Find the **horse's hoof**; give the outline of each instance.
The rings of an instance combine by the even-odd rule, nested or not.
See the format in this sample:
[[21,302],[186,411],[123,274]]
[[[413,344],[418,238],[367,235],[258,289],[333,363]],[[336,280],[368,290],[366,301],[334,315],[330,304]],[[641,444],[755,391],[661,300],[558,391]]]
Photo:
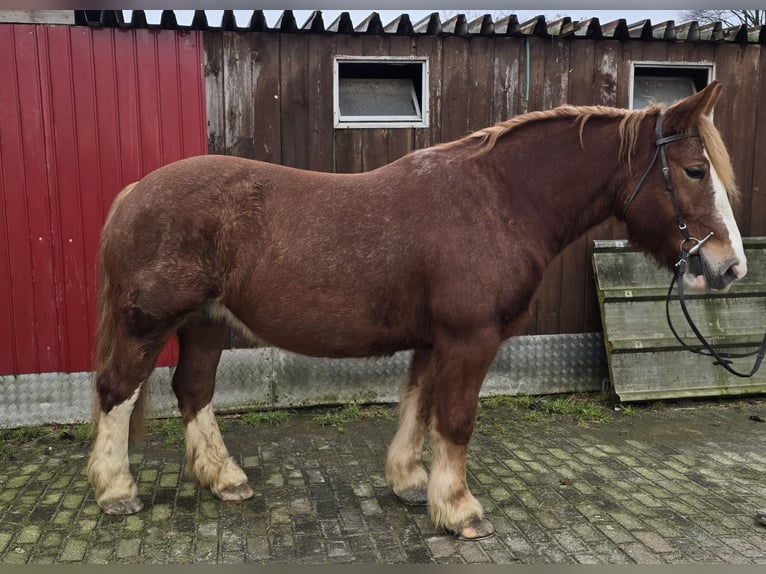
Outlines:
[[397,497],[403,504],[411,506],[423,506],[427,505],[427,488],[418,489],[420,488],[415,488],[399,493],[395,493]]
[[138,513],[143,507],[143,505],[137,496],[130,499],[117,501],[104,504],[102,507],[103,512],[112,515],[128,515]]
[[457,531],[452,532],[455,537],[459,540],[472,541],[478,541],[490,538],[495,535],[495,529],[491,522],[485,518],[477,517],[473,517],[463,522]]
[[254,494],[253,490],[247,482],[231,487],[224,488],[217,493],[218,498],[224,501],[242,501],[251,498]]

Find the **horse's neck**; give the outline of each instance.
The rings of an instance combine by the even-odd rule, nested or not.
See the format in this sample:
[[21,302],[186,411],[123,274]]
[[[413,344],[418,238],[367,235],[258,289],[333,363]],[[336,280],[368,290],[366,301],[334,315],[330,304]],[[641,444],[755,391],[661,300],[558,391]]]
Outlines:
[[[553,255],[559,252],[589,229],[613,215],[620,192],[626,184],[627,168],[619,161],[619,147],[614,138],[588,137],[584,146],[581,146],[577,131],[570,128],[546,135],[527,145],[519,152],[518,144],[499,140],[495,150],[489,153],[495,154],[500,172],[506,183],[504,193],[509,194],[510,205],[523,203],[532,207]],[[519,179],[519,173],[534,174]]]

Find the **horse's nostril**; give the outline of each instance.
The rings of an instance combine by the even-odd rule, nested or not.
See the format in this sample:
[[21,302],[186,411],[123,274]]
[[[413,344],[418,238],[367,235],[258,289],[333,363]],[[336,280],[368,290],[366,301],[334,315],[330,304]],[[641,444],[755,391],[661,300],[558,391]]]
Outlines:
[[731,265],[727,271],[727,275],[729,275],[735,280],[741,280],[745,276],[747,272],[747,268],[746,264],[741,264],[738,260],[735,263]]
[[731,259],[732,263],[727,266],[725,264],[721,266],[719,274],[708,274],[709,269],[705,266],[705,277],[707,284],[709,290],[716,291],[726,291],[735,282],[743,277],[747,267],[741,266],[739,259]]

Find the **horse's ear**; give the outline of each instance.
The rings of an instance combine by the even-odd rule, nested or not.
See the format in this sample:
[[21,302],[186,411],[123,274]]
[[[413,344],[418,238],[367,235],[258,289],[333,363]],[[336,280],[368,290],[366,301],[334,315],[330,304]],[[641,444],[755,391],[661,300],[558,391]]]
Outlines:
[[694,129],[702,115],[710,115],[719,99],[722,91],[722,87],[718,80],[714,80],[701,91],[674,104],[664,112],[664,134],[683,133]]
[[703,91],[709,92],[709,96],[705,99],[705,107],[703,111],[703,115],[708,115],[712,114],[713,110],[719,99],[722,91],[722,86],[717,80],[713,80]]

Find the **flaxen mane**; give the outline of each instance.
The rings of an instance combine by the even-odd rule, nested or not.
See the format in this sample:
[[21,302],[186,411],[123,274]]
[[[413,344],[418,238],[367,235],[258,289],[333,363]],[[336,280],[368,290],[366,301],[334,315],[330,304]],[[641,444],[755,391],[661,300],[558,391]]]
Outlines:
[[714,168],[726,190],[733,208],[735,206],[740,197],[740,192],[736,181],[730,156],[721,137],[719,132],[714,125],[710,116],[702,115],[698,124],[698,131],[704,147]]
[[[647,115],[655,115],[667,107],[661,104],[652,104],[641,110],[632,110],[602,106],[583,106],[563,105],[550,110],[530,112],[476,131],[460,139],[434,146],[438,149],[451,149],[478,139],[482,153],[489,151],[495,146],[498,140],[523,125],[548,119],[573,118],[579,125],[580,143],[585,124],[593,117],[612,118],[621,118],[618,130],[620,138],[620,159],[631,166],[631,158],[635,150],[640,124]],[[709,117],[704,115],[699,120],[698,132],[709,157],[731,200],[735,201],[739,195],[729,155],[718,131]]]
[[660,110],[661,106],[651,106],[643,110],[636,111],[604,106],[581,106],[563,105],[550,110],[536,111],[521,115],[469,134],[463,138],[435,146],[439,149],[448,149],[462,145],[470,141],[478,139],[483,152],[491,150],[499,139],[522,126],[534,122],[550,119],[573,118],[579,125],[580,140],[582,145],[582,135],[585,125],[592,117],[621,118],[619,133],[621,141],[620,155],[623,160],[629,162],[637,141],[639,124],[647,114],[655,113]]

